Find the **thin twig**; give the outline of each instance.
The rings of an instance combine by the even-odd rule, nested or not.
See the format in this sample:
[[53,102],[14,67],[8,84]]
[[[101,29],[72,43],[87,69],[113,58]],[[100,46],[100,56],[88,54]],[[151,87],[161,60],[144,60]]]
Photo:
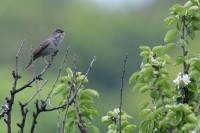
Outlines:
[[60,111],[58,111],[57,120],[57,133],[61,133],[59,132],[60,130]]
[[95,63],[96,57],[97,56],[94,56],[88,68],[87,72],[86,72],[84,77],[81,81],[77,88],[76,89],[75,93],[74,93],[72,98],[71,99],[69,104],[71,104],[74,100],[75,99],[80,88],[83,82],[88,75],[89,72],[92,68],[94,61]]
[[38,87],[38,83],[36,77],[36,73],[35,69],[34,58],[33,47],[31,44],[31,49],[32,57],[31,55],[32,65],[33,75],[35,79],[36,92],[37,92],[39,100],[41,101],[42,100],[41,97],[40,92]]
[[[17,123],[17,126],[21,129],[17,132],[20,133],[24,133],[24,129],[26,120],[27,112],[28,114],[28,109],[24,107],[26,106],[24,105],[20,102],[19,103],[21,110],[22,119],[21,123]],[[24,110],[24,108],[25,108],[25,109]]]
[[[75,85],[73,79],[74,81],[74,77],[76,73],[76,69],[74,67],[73,75],[70,88],[71,88],[70,91],[69,95],[66,97],[65,115],[64,116],[62,128],[61,133],[64,133],[64,128],[66,121],[66,114],[70,105],[74,102],[74,98],[75,99],[82,84],[85,79],[88,75],[89,72],[92,68],[94,61],[95,63],[96,57],[97,56],[94,56],[89,66],[87,71],[86,72],[84,77],[77,87],[76,86],[76,90],[73,94],[72,98],[70,100],[71,91],[72,89]],[[74,61],[75,63],[75,60]]]
[[2,112],[0,114],[0,118],[4,117],[5,114],[7,114],[7,119],[4,119],[5,124],[6,123],[8,131],[8,133],[11,133],[11,114],[13,103],[14,103],[15,93],[14,93],[16,89],[17,83],[17,82],[21,77],[18,72],[18,61],[19,55],[23,46],[25,41],[23,40],[17,53],[16,54],[15,59],[16,57],[15,67],[15,71],[12,72],[12,73],[14,80],[13,86],[11,91],[10,92],[10,96],[11,94],[10,98],[6,97],[6,100],[5,105],[2,106]]
[[121,79],[122,81],[122,85],[120,91],[120,104],[119,109],[120,113],[119,122],[119,132],[122,133],[121,117],[122,113],[122,106],[123,94],[124,82],[124,78],[126,69],[126,65],[128,57],[128,54],[126,54],[124,61],[123,71]]
[[[184,74],[188,74],[188,73],[190,66],[191,65],[187,65],[185,59],[186,61],[186,58],[188,51],[186,51],[185,46],[184,44],[181,44],[182,51],[184,59],[183,65],[183,69],[184,73],[183,71]],[[184,40],[185,38],[185,34],[186,20],[186,16],[185,14],[182,18],[182,30],[181,39]],[[188,86],[186,86],[183,88],[184,92],[184,96],[183,103],[188,103],[189,101],[189,93]]]
[[[81,133],[87,133],[86,126],[84,125],[84,121],[83,121],[81,116],[80,115],[80,111],[78,103],[76,97],[74,100],[74,104],[76,112],[77,124],[79,129]],[[76,90],[76,85],[75,87],[76,83],[76,79],[74,75],[74,77],[74,78],[72,82],[74,85],[72,85],[72,90],[73,94],[74,94]],[[76,65],[76,56],[74,56],[74,71],[76,71],[77,70]],[[75,75],[76,73],[73,74]]]
[[[71,106],[70,102],[70,98],[73,88],[75,88],[76,84],[76,80],[75,76],[77,71],[77,69],[75,66],[73,69],[73,74],[71,78],[70,91],[68,95],[66,97],[66,101],[65,106],[66,104],[65,108],[64,119],[63,117],[62,126],[61,133],[64,133],[64,129],[67,117],[67,114],[70,104]],[[74,55],[74,61],[73,59],[75,65],[76,63],[76,55]]]
[[21,87],[17,89],[16,90],[14,93],[17,93],[23,90],[28,87],[32,87],[31,84],[37,79],[41,80],[41,76],[46,72],[49,67],[50,69],[51,63],[52,65],[53,60],[57,53],[55,53],[51,55],[51,58],[49,62],[42,71],[30,80],[24,85]]
[[39,107],[39,102],[37,99],[35,103],[36,108],[36,112],[33,112],[33,116],[32,114],[33,118],[33,119],[31,127],[30,133],[33,133],[35,128],[35,126],[37,123],[37,118],[42,111],[43,110],[45,110],[46,106],[47,105],[41,104],[41,107]]
[[68,47],[63,59],[63,60],[60,67],[58,71],[57,77],[53,85],[51,90],[48,94],[45,100],[44,101],[44,102],[48,102],[47,101],[50,97],[50,96],[52,93],[56,85],[61,73],[63,67],[66,61],[67,56],[70,48]]
[[45,80],[45,82],[43,84],[32,97],[25,103],[23,103],[24,106],[28,105],[35,97],[38,93],[38,90],[40,92],[46,84],[47,84],[48,80]]

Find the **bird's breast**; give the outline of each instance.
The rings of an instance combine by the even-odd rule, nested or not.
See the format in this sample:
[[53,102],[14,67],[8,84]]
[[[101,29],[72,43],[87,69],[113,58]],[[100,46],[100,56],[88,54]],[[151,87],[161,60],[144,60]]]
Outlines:
[[57,49],[54,44],[51,43],[49,46],[42,51],[41,55],[44,56],[48,55],[56,51]]

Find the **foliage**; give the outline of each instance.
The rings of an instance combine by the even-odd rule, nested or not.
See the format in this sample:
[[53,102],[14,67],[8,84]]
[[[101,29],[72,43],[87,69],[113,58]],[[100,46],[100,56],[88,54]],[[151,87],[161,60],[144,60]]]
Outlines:
[[[139,95],[145,92],[149,92],[152,102],[145,102],[141,105],[140,110],[139,118],[144,119],[140,125],[140,133],[163,133],[170,132],[177,133],[194,132],[198,132],[198,126],[200,121],[199,108],[200,102],[199,104],[200,93],[199,84],[200,80],[199,76],[200,72],[200,59],[199,55],[195,55],[190,52],[189,53],[189,49],[191,42],[195,37],[195,31],[200,31],[200,0],[189,0],[184,5],[176,4],[170,8],[170,16],[165,19],[164,21],[167,27],[172,28],[165,34],[164,42],[170,42],[163,46],[156,46],[151,49],[150,47],[146,46],[140,46],[141,52],[140,56],[142,56],[143,60],[141,64],[141,70],[132,74],[130,78],[129,83],[137,82],[133,89],[135,91],[139,91]],[[175,68],[178,65],[182,65],[184,69],[179,71],[175,80],[173,80],[174,85],[172,85],[171,79],[169,75],[170,71],[167,67],[167,65],[174,65]],[[175,61],[171,56],[167,53],[176,46],[182,50],[182,55],[176,55]],[[175,43],[171,43],[172,39],[181,38]]]
[[[78,122],[78,119],[81,119],[80,123],[81,122],[84,126],[92,128],[94,133],[99,133],[99,132],[98,128],[93,125],[92,124],[93,116],[98,116],[98,111],[94,108],[93,103],[94,105],[93,97],[95,97],[99,98],[99,93],[96,91],[92,89],[86,88],[81,84],[83,83],[87,83],[88,81],[87,77],[85,75],[81,75],[81,72],[77,72],[73,71],[69,68],[67,68],[67,76],[61,76],[60,79],[60,84],[58,84],[53,93],[55,95],[61,95],[63,99],[60,101],[60,105],[61,105],[67,102],[66,100],[72,99],[75,95],[76,96],[76,99],[74,99],[74,107],[70,106],[70,107],[67,113],[67,120],[65,126],[65,132],[68,133],[75,132],[75,126]],[[76,89],[77,91],[78,89],[77,96],[76,95]],[[79,109],[79,113],[77,112],[77,108]],[[65,109],[61,109],[64,111],[65,111]],[[81,86],[80,87],[80,88],[77,87]],[[80,116],[80,118],[77,117]],[[77,101],[77,106],[76,104]]]
[[[117,108],[112,111],[107,112],[107,116],[103,116],[102,118],[102,122],[106,125],[108,126],[108,133],[118,133],[120,130],[119,124],[120,112],[119,108]],[[121,130],[122,133],[129,133],[130,131],[135,129],[136,127],[135,125],[131,124],[129,124],[128,120],[132,117],[127,114],[125,113],[127,112],[122,111],[121,114],[122,119],[121,122],[122,127]]]

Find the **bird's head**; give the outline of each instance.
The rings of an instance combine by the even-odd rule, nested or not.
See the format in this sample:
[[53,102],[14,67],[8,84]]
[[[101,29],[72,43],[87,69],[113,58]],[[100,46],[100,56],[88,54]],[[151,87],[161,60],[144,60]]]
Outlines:
[[60,43],[63,39],[65,34],[64,30],[57,28],[52,32],[51,37],[52,37],[59,41]]

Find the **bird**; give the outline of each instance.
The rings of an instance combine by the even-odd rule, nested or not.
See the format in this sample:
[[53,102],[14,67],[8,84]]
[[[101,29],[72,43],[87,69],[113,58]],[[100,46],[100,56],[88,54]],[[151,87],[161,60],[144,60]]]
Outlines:
[[[43,59],[45,55],[46,56],[52,53],[54,53],[58,51],[57,48],[59,44],[63,41],[65,34],[64,30],[58,28],[54,29],[54,30],[47,39],[44,40],[35,51],[33,51],[30,61],[28,63],[24,68],[25,69],[29,68],[32,63],[37,59],[40,57],[43,57]],[[45,58],[44,60],[46,61]]]

